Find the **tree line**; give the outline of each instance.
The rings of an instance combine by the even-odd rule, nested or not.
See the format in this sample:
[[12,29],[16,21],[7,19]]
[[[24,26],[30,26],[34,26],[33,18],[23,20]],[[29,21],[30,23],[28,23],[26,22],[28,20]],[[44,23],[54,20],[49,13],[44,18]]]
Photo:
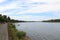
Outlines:
[[24,22],[26,21],[19,20],[11,19],[9,16],[0,14],[0,23],[9,22]]
[[50,20],[46,20],[41,22],[60,22],[60,19],[52,19]]
[[8,17],[5,15],[0,14],[0,22],[9,22],[11,20],[10,17]]

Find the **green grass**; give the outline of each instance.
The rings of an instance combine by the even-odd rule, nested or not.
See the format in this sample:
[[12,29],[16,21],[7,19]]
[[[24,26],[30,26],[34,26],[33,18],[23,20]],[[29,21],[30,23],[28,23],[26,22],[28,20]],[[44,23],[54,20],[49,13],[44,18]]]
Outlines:
[[22,31],[18,31],[14,25],[10,24],[8,24],[9,36],[10,38],[8,39],[14,40],[18,40],[26,36],[26,33]]
[[19,39],[27,35],[26,34],[26,33],[22,31],[18,31],[17,34],[17,36]]

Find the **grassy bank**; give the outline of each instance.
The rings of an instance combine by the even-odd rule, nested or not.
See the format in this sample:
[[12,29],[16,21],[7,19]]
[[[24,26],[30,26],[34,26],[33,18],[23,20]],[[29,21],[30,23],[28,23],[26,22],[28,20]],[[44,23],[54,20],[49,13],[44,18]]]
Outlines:
[[10,23],[8,25],[8,35],[9,33],[8,37],[9,35],[9,40],[30,40],[27,36],[26,38],[26,33],[22,31],[18,31],[15,26]]

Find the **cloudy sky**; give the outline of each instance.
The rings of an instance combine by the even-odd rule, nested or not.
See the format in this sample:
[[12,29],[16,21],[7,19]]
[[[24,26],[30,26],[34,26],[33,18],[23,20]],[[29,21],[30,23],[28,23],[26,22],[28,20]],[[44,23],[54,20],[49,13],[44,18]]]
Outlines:
[[29,21],[27,20],[31,21],[33,20],[36,21],[44,20],[51,19],[56,19],[60,18],[60,0],[0,0],[0,14],[7,15],[11,17],[13,19],[22,20],[26,20]]

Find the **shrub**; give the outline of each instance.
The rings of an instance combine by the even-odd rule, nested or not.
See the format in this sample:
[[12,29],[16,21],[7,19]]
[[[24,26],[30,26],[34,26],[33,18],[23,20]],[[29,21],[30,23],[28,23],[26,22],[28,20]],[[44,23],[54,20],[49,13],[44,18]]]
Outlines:
[[16,25],[11,24],[8,24],[9,35],[11,40],[17,40],[24,39],[22,38],[26,36],[26,33],[22,31],[18,31],[15,26]]
[[26,34],[26,33],[22,31],[18,31],[17,34],[17,36],[19,39],[27,35]]

